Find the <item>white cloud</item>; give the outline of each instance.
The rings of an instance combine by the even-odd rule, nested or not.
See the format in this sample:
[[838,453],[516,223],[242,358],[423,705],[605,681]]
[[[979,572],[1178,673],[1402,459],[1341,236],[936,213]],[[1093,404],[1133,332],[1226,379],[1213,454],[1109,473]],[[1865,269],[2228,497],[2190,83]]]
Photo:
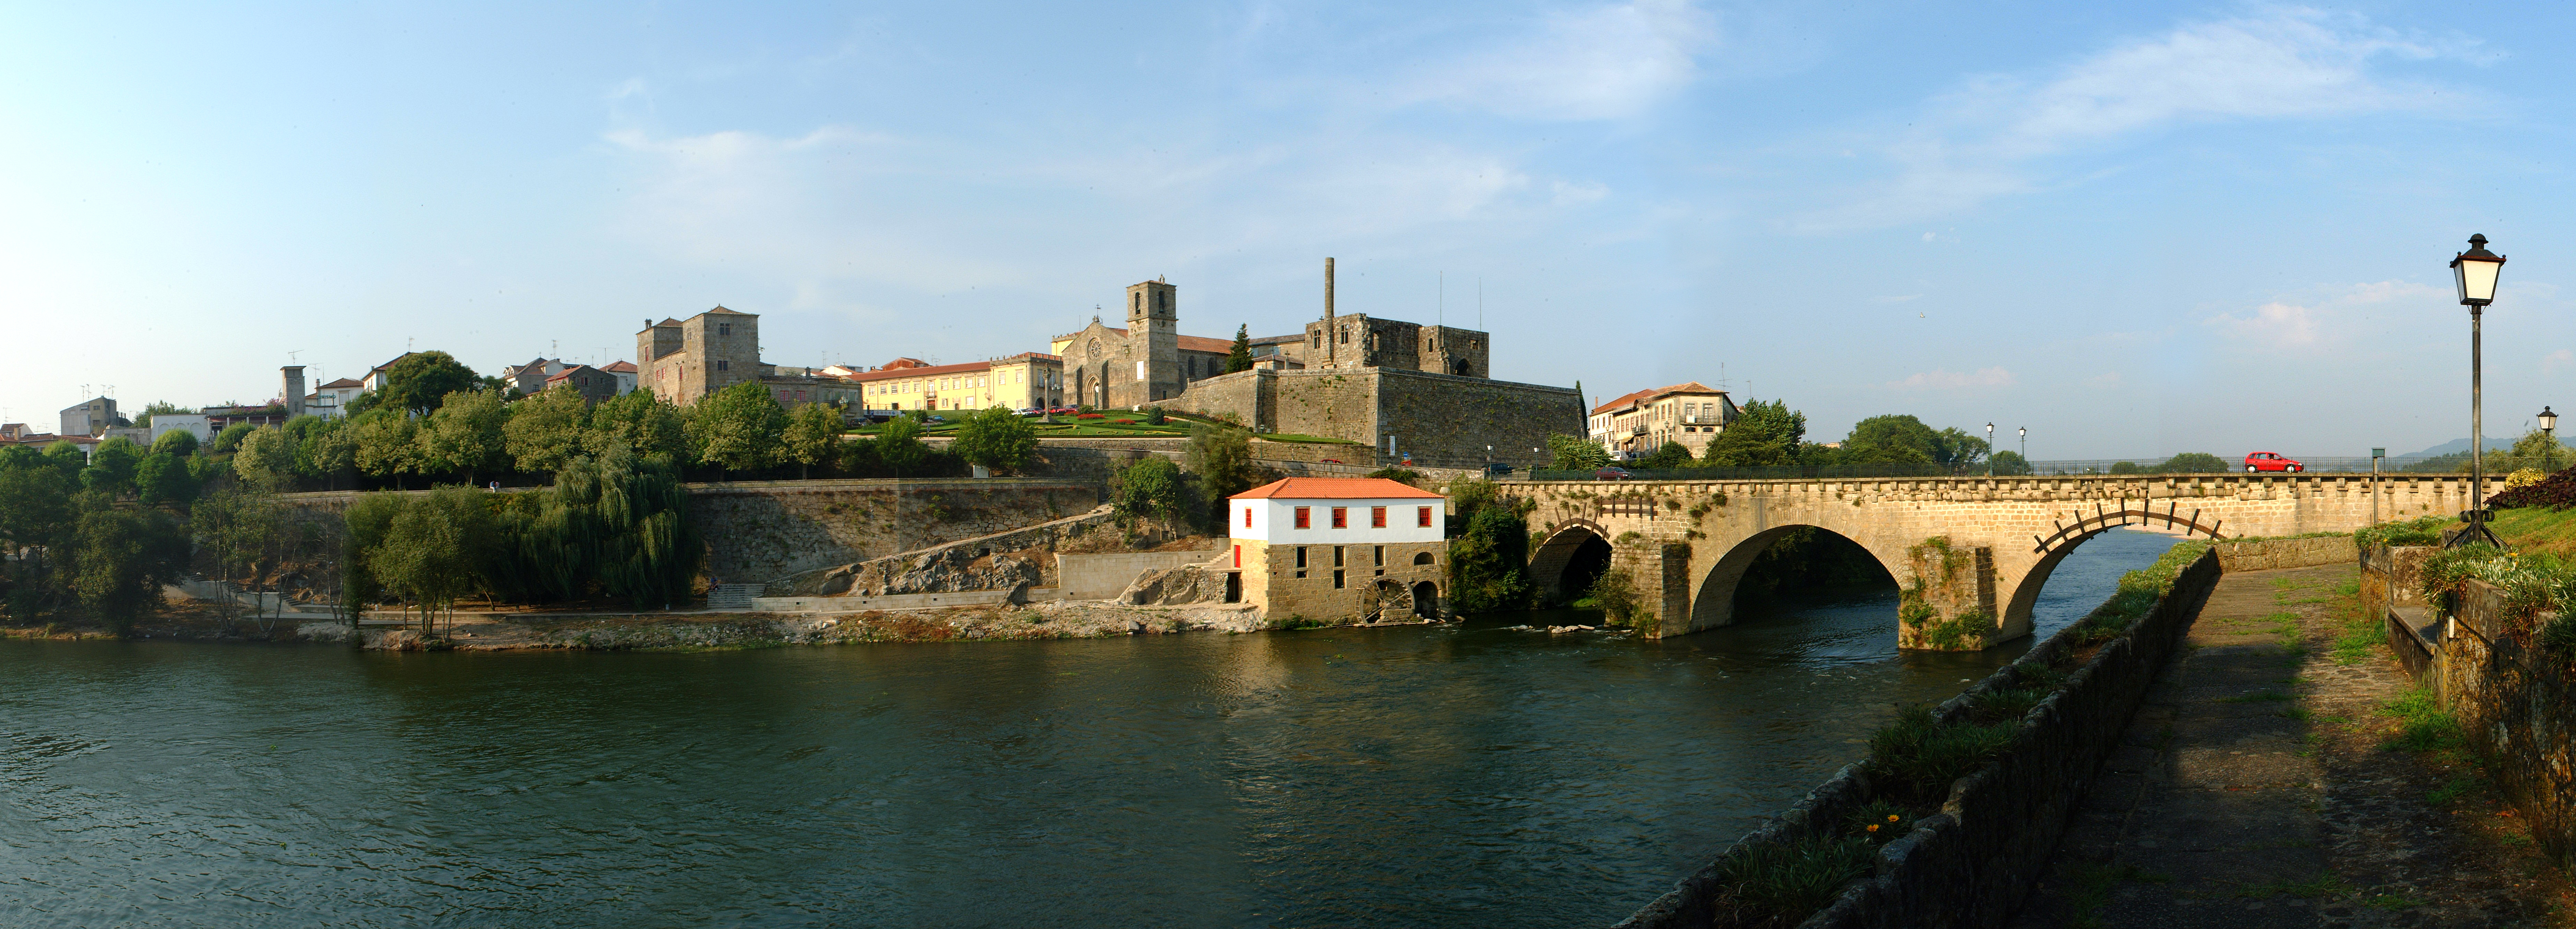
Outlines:
[[1895,304],[1909,302],[1920,298],[1925,295],[1921,293],[1913,294],[1881,296],[1871,298],[1872,302],[1880,304]]
[[2571,351],[2567,349],[2560,349],[2548,353],[2543,358],[2542,366],[2544,371],[2551,371],[2570,364],[2576,364],[2576,351]]
[[1685,0],[1636,0],[1632,2],[1551,14],[1537,32],[1429,66],[1400,82],[1393,100],[1399,104],[1438,102],[1477,107],[1512,116],[1570,120],[1610,119],[1632,115],[1656,104],[1689,83],[1698,72],[1696,56],[1714,47],[1719,37],[1714,18]]
[[2322,299],[2298,303],[2275,299],[2254,308],[2247,314],[2221,313],[2204,320],[2228,339],[2260,352],[2290,349],[2315,350],[2341,341],[2334,336],[2347,310],[2394,301],[2438,299],[2447,293],[2439,288],[2418,283],[2395,280],[2317,288]]
[[1983,368],[1967,373],[1938,370],[1914,374],[1900,381],[1889,382],[1886,386],[1891,389],[1912,391],[1973,389],[1978,388],[1997,388],[2013,386],[2017,381],[2009,371],[1999,366]]
[[2314,119],[2396,111],[2432,112],[2459,107],[2459,95],[2444,96],[2438,88],[2374,73],[2381,62],[2459,55],[2460,43],[2432,42],[2369,26],[2362,18],[2293,7],[2219,21],[2184,24],[2160,35],[2107,48],[2046,77],[1987,76],[1929,102],[1903,135],[1884,147],[1896,176],[1858,192],[1846,204],[1806,216],[1797,224],[1806,231],[1883,227],[1966,209],[1991,198],[2044,188],[2043,159],[2181,125],[2210,121]]

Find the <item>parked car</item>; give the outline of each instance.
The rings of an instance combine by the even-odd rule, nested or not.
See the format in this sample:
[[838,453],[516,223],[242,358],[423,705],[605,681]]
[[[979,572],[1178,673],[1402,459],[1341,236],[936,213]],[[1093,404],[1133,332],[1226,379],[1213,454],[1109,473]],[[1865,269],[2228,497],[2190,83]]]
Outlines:
[[1013,411],[1015,415],[1026,417],[1041,415],[1043,412],[1040,408],[1032,407],[1020,408]]
[[1075,415],[1079,413],[1079,409],[1076,407],[1058,407],[1049,409],[1046,412],[1053,415]]
[[2304,471],[2303,463],[2272,452],[2255,452],[2245,456],[2245,470],[2249,473],[2277,471],[2295,473]]
[[1506,463],[1494,462],[1485,464],[1484,471],[1487,477],[1499,477],[1511,475],[1514,471],[1514,467]]
[[1633,475],[1626,469],[1615,466],[1605,466],[1596,471],[1595,476],[1597,480],[1625,480],[1632,479]]

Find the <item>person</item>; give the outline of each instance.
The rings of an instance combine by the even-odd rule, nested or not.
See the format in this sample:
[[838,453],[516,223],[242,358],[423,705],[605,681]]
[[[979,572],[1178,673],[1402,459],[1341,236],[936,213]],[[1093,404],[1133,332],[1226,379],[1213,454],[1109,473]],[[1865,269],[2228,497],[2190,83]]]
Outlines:
[[1413,462],[1412,456],[1409,451],[1403,453],[1401,457],[1401,462],[1403,466],[1410,467]]
[[490,492],[494,492],[497,493],[499,486],[497,480],[490,482],[489,487]]

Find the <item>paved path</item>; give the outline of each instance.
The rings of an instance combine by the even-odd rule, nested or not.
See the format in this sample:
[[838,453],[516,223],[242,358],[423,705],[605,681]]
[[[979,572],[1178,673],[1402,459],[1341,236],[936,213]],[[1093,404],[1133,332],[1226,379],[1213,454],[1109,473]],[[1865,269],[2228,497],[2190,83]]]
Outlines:
[[2411,755],[2379,748],[2393,722],[2379,710],[2410,683],[2383,646],[2336,655],[2332,647],[2356,605],[2350,593],[2354,565],[2232,573],[2221,581],[2085,799],[2059,848],[2059,869],[2041,884],[2014,925],[2019,929],[2046,927],[2568,926],[2566,881],[2523,846],[2511,845],[2514,828],[2495,825],[2499,802],[2481,784],[2441,793],[2446,785],[2479,784],[2465,758]]

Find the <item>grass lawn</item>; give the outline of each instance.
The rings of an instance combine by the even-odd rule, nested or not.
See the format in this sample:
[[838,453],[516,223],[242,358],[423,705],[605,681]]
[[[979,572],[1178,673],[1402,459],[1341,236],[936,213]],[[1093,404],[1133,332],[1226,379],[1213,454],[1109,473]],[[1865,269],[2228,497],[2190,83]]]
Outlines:
[[[1134,424],[1120,424],[1112,416],[1094,420],[1078,420],[1068,416],[1059,416],[1056,423],[1032,422],[1040,438],[1133,437],[1186,438],[1189,434],[1189,424],[1185,422],[1169,422],[1159,426],[1146,424],[1139,416]],[[926,437],[954,436],[961,426],[959,422],[925,424],[921,434]],[[869,426],[848,431],[852,435],[873,436],[880,432],[883,426]]]
[[2548,553],[2560,557],[2576,557],[2576,510],[2552,512],[2543,506],[2497,510],[2492,526],[2498,535],[2517,550]]

